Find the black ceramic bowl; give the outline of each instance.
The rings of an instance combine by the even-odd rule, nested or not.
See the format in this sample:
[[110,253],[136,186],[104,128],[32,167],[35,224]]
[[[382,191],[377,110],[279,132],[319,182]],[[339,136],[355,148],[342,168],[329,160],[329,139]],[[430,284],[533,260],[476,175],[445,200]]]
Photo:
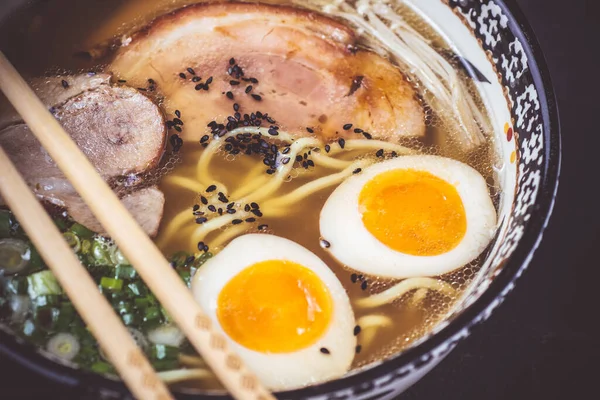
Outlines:
[[[487,261],[456,309],[436,330],[405,351],[334,381],[298,390],[278,393],[277,397],[284,399],[392,399],[420,378],[438,363],[479,324],[486,320],[503,301],[527,266],[541,239],[554,203],[560,166],[560,140],[557,110],[552,86],[545,62],[533,33],[514,0],[410,0],[414,8],[432,23],[439,33],[454,44],[456,52],[468,61],[470,72],[490,112],[502,161],[504,197],[499,210],[500,229]],[[130,396],[122,383],[51,361],[31,345],[16,337],[0,325],[0,352],[34,371],[72,388],[84,397],[97,398],[126,398]],[[4,0],[0,6],[0,24],[21,5],[36,7],[35,1]],[[181,398],[225,398],[218,395],[204,395],[180,394]]]

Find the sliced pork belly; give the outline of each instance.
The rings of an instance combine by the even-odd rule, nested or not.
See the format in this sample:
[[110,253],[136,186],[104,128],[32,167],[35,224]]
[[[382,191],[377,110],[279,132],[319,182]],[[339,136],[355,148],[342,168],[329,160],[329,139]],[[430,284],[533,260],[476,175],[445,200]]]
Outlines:
[[[101,85],[108,85],[110,82],[111,74],[106,74],[87,73],[85,74],[64,76],[38,77],[32,79],[28,82],[42,102],[45,105],[49,108],[59,106],[63,104],[70,98],[89,90],[95,89]],[[2,112],[0,115],[0,129],[12,124],[21,122],[22,118],[3,96],[0,102],[0,108]]]
[[[149,78],[153,79],[167,99],[165,106],[168,111],[181,110],[185,124],[182,135],[185,140],[197,140],[207,133],[206,125],[211,121],[223,122],[227,116],[234,114],[233,105],[238,102],[241,115],[258,111],[269,114],[282,128],[298,136],[308,135],[307,126],[326,139],[335,139],[341,136],[362,137],[352,130],[359,127],[375,137],[393,140],[405,136],[422,136],[425,130],[423,112],[413,90],[398,69],[380,55],[355,48],[356,38],[351,30],[338,22],[315,13],[282,6],[228,2],[188,6],[161,17],[135,35],[117,53],[107,69],[134,86],[144,85]],[[351,130],[342,129],[346,124],[354,124]]]
[[[155,186],[153,186],[135,191],[122,197],[121,201],[148,235],[152,236],[156,235],[162,218],[165,200],[165,195]],[[71,217],[91,230],[106,236],[108,235],[100,223],[95,217],[80,197],[76,196],[65,204],[66,210]]]
[[[152,101],[135,89],[100,85],[93,89],[76,95],[54,109],[55,116],[106,181],[110,182],[122,176],[142,173],[156,166],[164,150],[166,133],[162,113]],[[25,124],[21,123],[0,130],[0,143],[29,185],[41,199],[65,208],[71,213],[74,219],[95,231],[102,231],[100,226],[58,167]],[[155,235],[163,212],[164,196],[155,188],[134,192],[122,199],[148,234]],[[138,200],[143,202],[135,204]]]

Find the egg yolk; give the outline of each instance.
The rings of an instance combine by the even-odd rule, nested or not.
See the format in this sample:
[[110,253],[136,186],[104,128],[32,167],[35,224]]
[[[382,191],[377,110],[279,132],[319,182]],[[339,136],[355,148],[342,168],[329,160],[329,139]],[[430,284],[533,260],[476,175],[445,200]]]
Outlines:
[[308,347],[324,334],[330,323],[333,305],[332,299],[326,286],[313,271],[295,262],[284,260],[268,260],[254,264],[240,272],[225,285],[218,298],[217,317],[226,334],[241,345],[249,349],[265,353],[283,353],[296,351]]
[[451,184],[428,172],[411,169],[399,169],[381,173],[365,184],[359,195],[359,210],[362,214],[362,221],[367,230],[381,242],[393,250],[407,254],[418,256],[433,256],[445,253],[456,247],[465,235],[467,225],[465,209],[456,188]]

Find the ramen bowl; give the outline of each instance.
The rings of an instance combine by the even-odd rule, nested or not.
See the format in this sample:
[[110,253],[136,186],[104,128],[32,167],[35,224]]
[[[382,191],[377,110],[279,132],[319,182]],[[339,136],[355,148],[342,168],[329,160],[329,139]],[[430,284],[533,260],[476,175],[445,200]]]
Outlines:
[[[497,206],[498,228],[482,265],[460,299],[445,318],[430,332],[399,352],[354,370],[338,379],[304,388],[275,393],[281,399],[383,399],[393,399],[426,374],[500,306],[530,262],[540,242],[552,210],[557,189],[560,164],[560,140],[557,111],[550,79],[543,56],[532,32],[514,0],[414,0],[407,2],[408,6],[432,27],[451,47],[462,67],[470,77],[488,113],[499,159],[494,165],[502,192]],[[10,330],[0,324],[0,351],[4,357],[12,359],[45,376],[92,398],[127,399],[130,395],[121,381],[100,376],[48,358],[36,347],[12,334]],[[222,392],[196,392],[181,390],[177,398],[226,398]],[[3,22],[10,21],[11,14],[26,2],[9,1],[0,6]],[[39,7],[33,2],[26,7]],[[57,1],[55,7],[61,7],[61,2]]]

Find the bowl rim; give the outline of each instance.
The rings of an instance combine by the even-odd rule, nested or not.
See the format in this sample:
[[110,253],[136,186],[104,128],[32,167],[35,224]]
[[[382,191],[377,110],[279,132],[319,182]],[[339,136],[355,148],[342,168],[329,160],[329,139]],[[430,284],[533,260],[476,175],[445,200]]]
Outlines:
[[[500,272],[492,281],[487,289],[470,305],[436,333],[425,340],[375,365],[335,380],[303,388],[274,393],[281,398],[301,398],[322,395],[344,389],[349,389],[361,383],[372,381],[421,359],[449,341],[463,330],[470,330],[489,316],[493,310],[488,310],[497,299],[503,300],[503,292],[513,284],[527,267],[540,243],[545,229],[548,224],[555,202],[562,160],[559,112],[549,71],[545,57],[533,30],[516,0],[494,0],[508,19],[508,27],[514,35],[523,45],[523,49],[528,58],[529,69],[538,92],[544,129],[543,137],[545,158],[542,179],[536,201],[525,230],[515,249]],[[129,392],[121,381],[108,378],[80,369],[57,363],[39,353],[35,346],[11,334],[4,329],[0,329],[0,355],[17,362],[25,367],[58,383],[88,391],[101,392],[103,388],[109,392],[118,392],[125,395]],[[180,392],[175,395],[179,398],[228,398],[228,395],[212,393],[194,394]],[[468,335],[462,335],[456,341],[463,339]]]

